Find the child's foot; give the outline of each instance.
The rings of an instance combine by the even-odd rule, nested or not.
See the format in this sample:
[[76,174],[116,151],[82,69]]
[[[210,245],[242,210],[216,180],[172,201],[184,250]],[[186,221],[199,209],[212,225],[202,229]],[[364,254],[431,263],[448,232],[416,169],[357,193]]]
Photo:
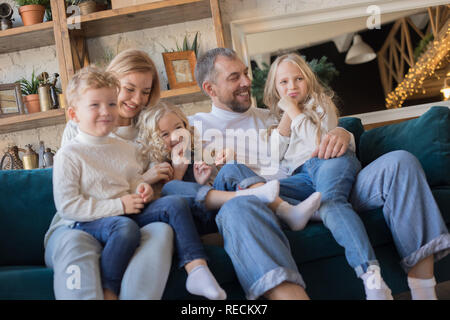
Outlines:
[[393,300],[391,291],[387,285],[382,278],[381,275],[379,266],[373,265],[368,267],[367,272],[362,275],[361,278],[363,281],[367,300]]
[[260,199],[262,202],[266,203],[270,203],[274,201],[278,197],[279,191],[279,181],[277,180],[272,180],[259,187],[245,189],[236,191],[236,196],[240,196],[253,195]]
[[186,283],[186,288],[191,294],[203,296],[211,300],[226,300],[226,294],[224,290],[219,285],[207,266],[203,265],[199,265],[192,270],[188,275]]
[[321,192],[315,192],[310,196],[306,199],[300,203],[294,206],[284,201],[277,207],[276,211],[276,215],[282,220],[289,226],[291,230],[295,231],[302,230],[306,225],[310,219],[313,214],[318,210],[320,206],[321,196]]
[[435,292],[436,281],[434,277],[429,279],[420,279],[409,277],[407,278],[409,289],[410,287],[412,300],[437,300],[436,291]]

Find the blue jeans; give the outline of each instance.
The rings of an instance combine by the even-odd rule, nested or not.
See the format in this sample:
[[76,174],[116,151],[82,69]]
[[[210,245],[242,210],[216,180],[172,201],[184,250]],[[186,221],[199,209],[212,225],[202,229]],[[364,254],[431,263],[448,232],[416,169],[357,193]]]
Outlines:
[[104,247],[100,259],[100,265],[102,284],[103,289],[109,289],[119,297],[120,288],[123,276],[130,260],[139,244],[140,238],[140,230],[137,224],[132,220],[124,216],[115,216],[111,217],[107,217],[87,222],[75,222],[74,229],[85,231],[94,237]]
[[[359,217],[353,209],[348,200],[355,178],[362,166],[351,151],[340,157],[326,160],[315,158],[310,159],[294,171],[291,177],[280,180],[280,192],[283,196],[291,199],[302,200],[315,191],[321,192],[322,200],[319,213],[325,225],[332,233],[337,242],[344,247],[348,262],[355,270],[358,276],[366,272],[368,266],[372,264],[378,264],[363,224]],[[219,173],[216,180],[225,182],[220,185],[215,183],[216,189],[229,190],[235,190],[239,186],[235,183],[240,180],[244,181],[255,180],[255,174],[245,166],[234,168],[227,164]]]
[[[126,231],[132,228],[128,226],[133,223],[137,226],[133,232],[137,230],[137,238],[139,241],[139,228],[153,222],[159,221],[167,223],[174,229],[176,249],[178,258],[178,266],[182,267],[187,263],[196,259],[207,259],[207,257],[194,223],[190,208],[187,201],[179,196],[173,195],[157,199],[146,206],[140,214],[120,216],[101,219],[92,222],[82,223],[77,223],[75,226],[93,235],[97,240],[106,242],[105,246],[102,253],[102,259],[105,263],[101,262],[102,277],[104,284],[109,283],[113,278],[115,282],[120,288],[121,277],[118,279],[109,277],[109,273],[105,273],[106,269],[114,268],[119,272],[123,273],[131,256],[118,254],[114,249],[122,248],[112,239],[108,239],[109,235],[107,225],[102,225],[106,233],[100,232],[100,234],[96,233],[95,228],[95,222],[105,220],[106,224],[117,224],[117,221],[128,220],[128,223],[120,222],[120,225],[126,225]],[[134,242],[134,238],[131,234],[131,232],[127,232],[129,239],[125,236],[121,237],[129,242],[131,247]],[[116,245],[116,246],[105,252],[108,247],[108,241]],[[91,230],[84,224],[94,224]],[[115,262],[114,266],[109,266],[111,261]],[[128,260],[124,261],[127,256]]]
[[[350,265],[355,271],[358,277],[367,271],[368,266],[375,264],[379,265],[364,226],[360,218],[351,205],[348,200],[357,175],[361,168],[361,165],[353,152],[348,151],[342,157],[327,159],[311,158],[293,172],[292,176],[280,181],[280,185],[297,186],[298,190],[304,192],[310,189],[321,192],[322,198],[319,213],[324,225],[330,230],[338,244],[344,247],[347,260]],[[290,194],[291,198],[295,194]]]
[[[101,244],[88,233],[65,226],[59,226],[51,235],[45,248],[45,262],[48,267],[53,269],[54,275],[53,283],[55,298],[59,300],[98,300],[103,299],[103,295],[99,263],[102,250]],[[127,300],[158,300],[162,297],[170,271],[173,252],[173,230],[169,225],[161,222],[155,222],[140,228],[141,234],[140,244],[128,265],[122,280],[119,299]],[[80,281],[72,282],[75,277]]]
[[[227,201],[216,214],[215,221],[220,232],[224,238],[224,247],[231,260],[240,283],[245,292],[248,299],[255,299],[276,286],[286,281],[305,287],[305,284],[290,253],[289,243],[285,235],[281,230],[278,220],[271,210],[255,196],[240,196]],[[266,182],[263,178],[259,177],[244,165],[240,164],[226,164],[220,171],[214,182],[214,189],[223,190],[227,188],[233,189],[228,191],[234,191],[240,188],[244,189],[258,182]],[[204,209],[204,200],[211,187],[183,181],[172,181],[164,185],[162,194],[176,193],[186,198],[199,214]],[[249,174],[251,171],[252,175],[239,181],[239,175]],[[232,177],[238,178],[234,181]],[[233,176],[233,172],[238,174]]]
[[[421,260],[433,254],[435,262],[445,257],[450,251],[450,236],[441,214],[429,187],[425,174],[418,159],[407,151],[399,150],[383,155],[362,169],[357,176],[350,194],[349,200],[355,211],[362,212],[382,208],[385,220],[392,234],[394,243],[401,258],[400,264],[406,273]],[[305,172],[297,172],[296,176],[280,180],[280,197],[293,204],[302,201],[315,191],[312,181]],[[234,180],[241,180],[257,175],[251,170],[233,170],[232,165],[226,175],[235,174]],[[300,188],[296,194],[295,190],[297,184]]]

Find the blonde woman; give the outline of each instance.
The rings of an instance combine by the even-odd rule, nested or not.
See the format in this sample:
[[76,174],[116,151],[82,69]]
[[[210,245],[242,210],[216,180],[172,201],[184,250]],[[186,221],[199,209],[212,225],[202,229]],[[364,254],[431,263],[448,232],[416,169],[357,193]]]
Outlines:
[[[56,299],[103,299],[99,263],[99,259],[102,249],[100,243],[87,233],[62,226],[55,228],[50,227],[46,235],[45,261],[48,266],[54,268],[54,291]],[[118,127],[111,135],[134,144],[137,132],[135,123],[137,117],[142,110],[153,107],[158,101],[160,96],[160,90],[158,74],[154,63],[146,53],[140,50],[131,49],[120,53],[110,63],[107,70],[115,73],[120,83],[120,90],[118,98]],[[125,272],[120,292],[120,299],[158,299],[162,297],[171,266],[173,250],[173,232],[169,225],[161,222],[154,222],[140,229],[141,233],[141,241]],[[163,164],[146,171],[143,177],[146,183],[153,184],[161,180],[173,178],[171,168]],[[62,146],[68,144],[78,133],[78,127],[75,122],[69,121],[65,129],[62,140]]]
[[[324,224],[332,233],[337,242],[344,247],[347,260],[363,281],[367,299],[392,299],[391,292],[381,277],[379,265],[363,224],[359,217],[348,201],[350,193],[361,165],[355,155],[354,148],[350,148],[344,154],[342,146],[336,145],[337,157],[329,159],[320,159],[316,157],[311,157],[328,131],[337,127],[338,121],[338,112],[332,100],[332,92],[322,86],[305,60],[297,54],[287,54],[279,57],[274,61],[269,71],[268,78],[266,83],[264,100],[270,111],[280,119],[282,112],[289,120],[291,132],[288,144],[280,155],[280,165],[292,176],[283,180],[291,185],[297,185],[299,190],[307,183],[322,194],[322,202],[318,212],[320,217]],[[281,125],[285,125],[282,120]]]

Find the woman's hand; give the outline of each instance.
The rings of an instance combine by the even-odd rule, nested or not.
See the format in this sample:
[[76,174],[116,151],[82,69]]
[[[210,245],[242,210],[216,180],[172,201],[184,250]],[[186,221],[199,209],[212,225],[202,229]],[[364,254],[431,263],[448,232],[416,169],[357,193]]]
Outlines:
[[194,168],[194,176],[197,183],[202,185],[206,184],[206,183],[211,176],[212,172],[212,167],[207,164],[203,161],[199,163],[194,163],[193,170]]
[[157,164],[150,169],[145,172],[143,176],[144,181],[151,185],[156,183],[160,181],[167,182],[173,179],[174,174],[174,170],[172,166],[168,162],[165,162]]
[[348,148],[350,142],[351,136],[345,129],[338,127],[328,132],[328,134],[323,137],[319,146],[313,153],[311,156],[316,157],[323,159],[335,158],[344,155]]

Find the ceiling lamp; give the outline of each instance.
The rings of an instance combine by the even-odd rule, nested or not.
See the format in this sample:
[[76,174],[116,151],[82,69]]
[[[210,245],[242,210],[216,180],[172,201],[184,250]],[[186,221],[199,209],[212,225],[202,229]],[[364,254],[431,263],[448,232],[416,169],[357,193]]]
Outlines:
[[376,58],[376,55],[372,48],[363,41],[360,35],[356,34],[353,38],[353,43],[347,54],[345,59],[345,63],[350,64],[360,64],[368,62]]

